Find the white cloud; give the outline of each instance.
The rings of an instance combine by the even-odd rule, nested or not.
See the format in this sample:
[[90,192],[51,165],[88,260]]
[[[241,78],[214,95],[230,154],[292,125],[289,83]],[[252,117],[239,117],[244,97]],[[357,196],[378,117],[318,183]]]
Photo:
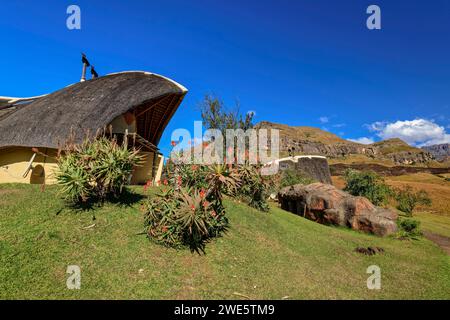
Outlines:
[[340,123],[336,124],[331,125],[336,128],[341,128],[346,126],[346,124],[344,123]]
[[374,143],[374,142],[373,138],[367,137],[362,137],[354,139],[349,139],[347,140],[355,142],[357,143],[366,144],[370,144]]
[[324,124],[329,122],[329,118],[325,116],[323,116],[319,118],[319,121]]
[[383,121],[380,121],[369,124],[363,125],[368,128],[369,131],[374,132],[380,131],[389,123],[384,121]]
[[444,143],[450,143],[450,134],[448,134],[443,126],[440,126],[432,121],[424,119],[417,119],[413,120],[397,121],[392,123],[382,122],[376,122],[368,126],[369,130],[377,133],[378,136],[383,139],[399,138],[408,143],[413,145],[420,146]]

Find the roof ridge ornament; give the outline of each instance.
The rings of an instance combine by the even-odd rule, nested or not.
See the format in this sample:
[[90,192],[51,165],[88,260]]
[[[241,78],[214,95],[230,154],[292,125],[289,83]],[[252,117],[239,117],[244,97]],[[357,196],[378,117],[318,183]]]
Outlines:
[[82,82],[86,81],[86,68],[90,66],[90,64],[85,54],[83,52],[82,54],[82,61],[83,65],[82,69],[82,73],[81,77],[80,82]]
[[81,77],[80,82],[82,82],[86,81],[86,71],[87,67],[91,67],[91,71],[92,79],[98,78],[98,74],[95,69],[94,66],[92,66],[84,53],[82,53],[82,61],[83,65],[82,69],[82,73]]

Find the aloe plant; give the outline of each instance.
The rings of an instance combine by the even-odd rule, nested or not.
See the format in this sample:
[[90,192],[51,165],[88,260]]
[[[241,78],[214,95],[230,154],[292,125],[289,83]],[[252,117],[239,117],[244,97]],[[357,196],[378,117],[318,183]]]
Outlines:
[[130,178],[134,167],[141,163],[142,157],[138,154],[138,150],[128,148],[126,143],[120,144],[114,139],[109,139],[103,136],[92,139],[87,139],[80,144],[73,144],[67,145],[63,152],[61,152],[57,159],[58,163],[58,170],[56,174],[57,183],[62,186],[61,193],[69,202],[76,204],[91,201],[104,201],[108,196],[112,196],[116,197],[122,193],[124,187],[128,182]]

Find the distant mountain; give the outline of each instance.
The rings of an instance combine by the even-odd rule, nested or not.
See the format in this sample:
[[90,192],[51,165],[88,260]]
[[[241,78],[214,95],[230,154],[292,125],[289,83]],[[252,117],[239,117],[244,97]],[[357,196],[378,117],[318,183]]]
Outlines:
[[450,158],[450,144],[448,143],[446,144],[440,144],[422,147],[422,149],[432,154],[437,160],[442,161],[446,160]]
[[294,154],[300,154],[323,155],[332,158],[343,158],[352,155],[362,155],[371,159],[384,160],[399,165],[407,165],[427,163],[434,159],[431,153],[424,150],[410,146],[405,142],[399,139],[390,139],[367,145],[354,142],[343,139],[332,133],[314,127],[292,126],[264,121],[257,124],[254,128],[276,129],[280,130],[280,151],[283,156],[287,154],[289,149],[294,148]]

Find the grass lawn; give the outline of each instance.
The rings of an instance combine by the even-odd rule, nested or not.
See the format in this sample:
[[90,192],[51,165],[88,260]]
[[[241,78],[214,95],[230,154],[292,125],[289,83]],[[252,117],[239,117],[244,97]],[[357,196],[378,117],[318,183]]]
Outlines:
[[[262,213],[227,199],[226,205],[231,227],[225,235],[206,245],[206,255],[193,254],[188,250],[168,249],[152,243],[142,234],[143,224],[138,195],[128,205],[110,204],[92,211],[76,211],[65,209],[54,185],[41,192],[39,186],[0,184],[0,299],[24,299],[48,298],[53,299],[195,299],[279,299],[288,297],[292,299],[408,299],[437,298],[450,299],[450,257],[434,244],[424,238],[414,241],[402,241],[389,238],[380,238],[345,229],[320,225],[273,207],[270,213]],[[366,286],[366,267],[376,264],[381,268],[382,290],[368,290]],[[67,265],[79,265],[82,269],[80,290],[66,289]],[[357,246],[381,246],[386,253],[370,257],[353,252]],[[143,188],[132,188],[138,193]]]
[[421,223],[421,227],[425,230],[440,235],[450,238],[450,216],[442,216],[434,214],[427,212],[418,212],[414,214],[413,218],[419,220]]

